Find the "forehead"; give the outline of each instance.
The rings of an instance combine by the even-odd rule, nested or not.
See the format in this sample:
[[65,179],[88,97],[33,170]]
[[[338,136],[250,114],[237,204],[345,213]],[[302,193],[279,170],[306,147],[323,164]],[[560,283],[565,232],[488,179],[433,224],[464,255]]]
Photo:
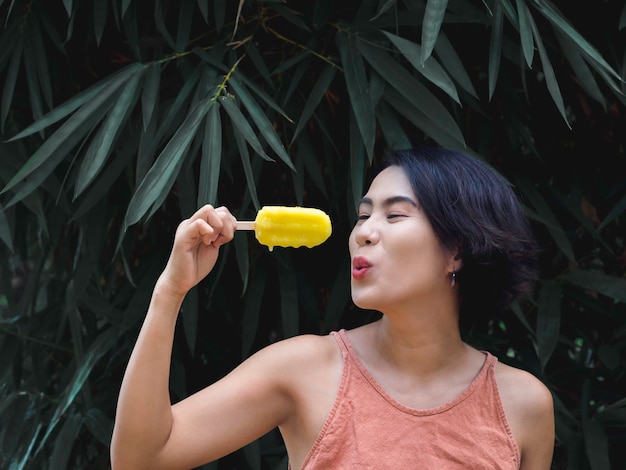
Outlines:
[[407,197],[414,201],[416,199],[411,185],[405,173],[401,167],[397,166],[391,166],[381,171],[373,180],[365,196],[371,199],[385,199],[394,196],[402,196]]

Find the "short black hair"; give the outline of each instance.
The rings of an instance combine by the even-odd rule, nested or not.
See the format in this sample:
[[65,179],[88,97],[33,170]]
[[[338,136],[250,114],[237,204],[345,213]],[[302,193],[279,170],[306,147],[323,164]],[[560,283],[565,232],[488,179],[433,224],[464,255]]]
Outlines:
[[418,202],[444,247],[457,251],[464,264],[457,274],[457,281],[461,299],[460,318],[462,323],[473,323],[487,320],[508,307],[511,301],[530,292],[537,274],[537,245],[529,222],[524,213],[517,195],[507,180],[492,167],[482,160],[464,153],[437,147],[420,146],[409,150],[396,150],[386,155],[378,171],[391,166],[399,166],[408,178]]

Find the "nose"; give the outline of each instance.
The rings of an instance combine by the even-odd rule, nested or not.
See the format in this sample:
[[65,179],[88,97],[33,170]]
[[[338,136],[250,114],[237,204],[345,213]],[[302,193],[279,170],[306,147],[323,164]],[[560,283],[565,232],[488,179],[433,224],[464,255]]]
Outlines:
[[372,244],[378,242],[380,237],[379,232],[377,225],[372,217],[367,218],[369,219],[362,220],[358,222],[355,226],[353,230],[354,239],[359,246],[363,246]]

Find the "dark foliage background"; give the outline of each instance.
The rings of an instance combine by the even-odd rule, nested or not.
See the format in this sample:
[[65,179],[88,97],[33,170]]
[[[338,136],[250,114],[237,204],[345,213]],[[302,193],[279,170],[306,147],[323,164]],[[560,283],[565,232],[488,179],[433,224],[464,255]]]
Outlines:
[[[355,216],[355,204],[368,180],[370,169],[386,150],[423,142],[464,150],[488,161],[508,177],[522,197],[543,249],[536,293],[487,325],[475,325],[464,331],[469,342],[535,374],[552,389],[557,411],[554,469],[625,469],[626,399],[625,163],[624,1],[468,0],[243,1],[209,0],[0,0],[0,241],[0,468],[109,468],[108,448],[118,388],[155,280],[164,265],[177,224],[203,203],[227,205],[239,218],[252,218],[261,205],[304,205],[323,208],[333,220],[333,236],[318,249],[265,249],[248,234],[238,234],[221,258],[219,268],[185,301],[174,347],[171,388],[175,401],[219,378],[255,350],[271,342],[303,332],[321,333],[370,321],[376,314],[355,310],[350,303],[346,240]],[[286,468],[285,452],[277,433],[272,433],[207,468]]]

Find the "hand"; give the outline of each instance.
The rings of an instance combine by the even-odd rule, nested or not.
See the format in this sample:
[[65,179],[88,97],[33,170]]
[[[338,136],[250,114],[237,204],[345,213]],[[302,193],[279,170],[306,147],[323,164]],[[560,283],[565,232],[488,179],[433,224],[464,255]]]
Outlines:
[[215,208],[210,205],[205,205],[189,218],[181,222],[177,229],[173,246],[168,263],[160,278],[160,282],[165,285],[169,292],[177,296],[183,296],[212,270],[217,260],[220,246],[232,240],[236,227],[236,218],[224,207]]

